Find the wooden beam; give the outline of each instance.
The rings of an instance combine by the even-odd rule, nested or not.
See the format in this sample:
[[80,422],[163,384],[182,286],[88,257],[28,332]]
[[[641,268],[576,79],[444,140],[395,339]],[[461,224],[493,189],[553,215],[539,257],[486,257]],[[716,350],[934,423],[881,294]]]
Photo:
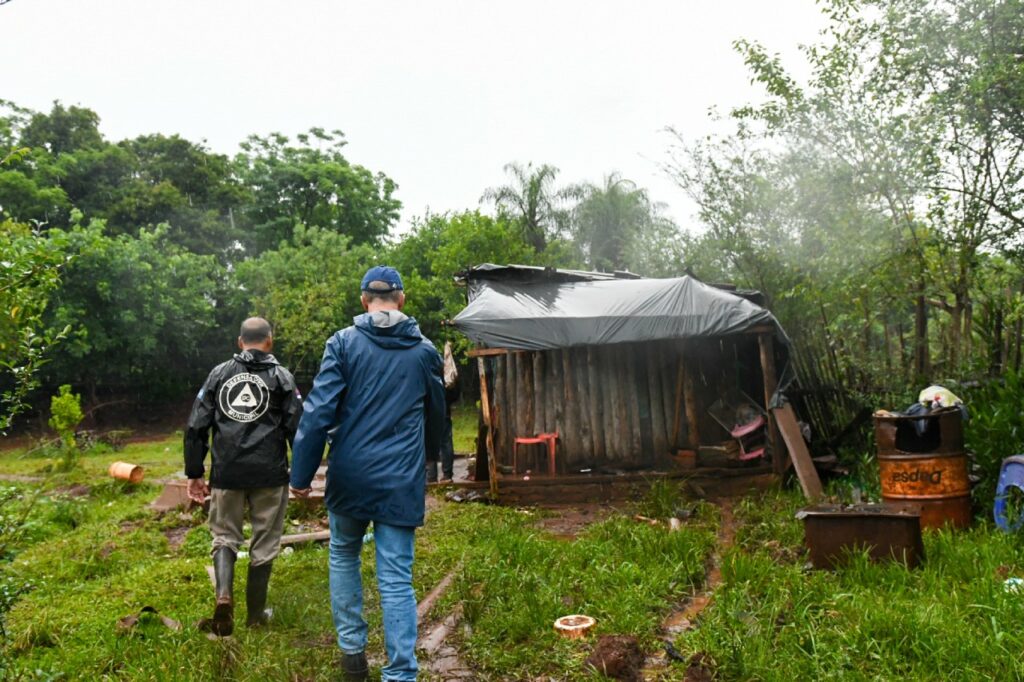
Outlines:
[[500,348],[474,348],[467,351],[467,356],[471,358],[476,358],[500,355],[511,352],[525,352],[523,351],[512,351],[508,349]]
[[822,496],[822,485],[804,440],[791,405],[787,403],[781,407],[771,410],[774,420],[768,421],[775,421],[789,451],[798,478],[806,498],[811,502],[815,502]]
[[493,422],[486,378],[486,371],[483,357],[477,357],[481,399],[481,409],[486,427],[486,446],[488,457],[489,485],[491,496],[494,500],[498,500],[498,480],[496,456],[494,447],[492,422]]
[[[765,333],[758,337],[763,378],[765,409],[770,410],[773,397],[777,389],[777,378],[774,360],[773,338],[771,334]],[[768,437],[773,455],[773,467],[776,474],[782,474],[786,470],[787,454],[783,449],[779,437],[778,429],[775,420],[768,419]]]

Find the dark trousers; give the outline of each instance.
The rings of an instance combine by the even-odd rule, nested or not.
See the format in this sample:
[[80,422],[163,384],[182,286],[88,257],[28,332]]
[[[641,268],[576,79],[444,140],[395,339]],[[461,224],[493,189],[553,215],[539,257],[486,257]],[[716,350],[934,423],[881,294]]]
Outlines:
[[[445,423],[440,452],[440,461],[442,474],[442,478],[447,479],[453,479],[453,473],[454,450],[453,441],[453,427],[450,412],[446,412]],[[427,478],[428,482],[433,482],[437,481],[437,461],[426,461],[427,473]]]

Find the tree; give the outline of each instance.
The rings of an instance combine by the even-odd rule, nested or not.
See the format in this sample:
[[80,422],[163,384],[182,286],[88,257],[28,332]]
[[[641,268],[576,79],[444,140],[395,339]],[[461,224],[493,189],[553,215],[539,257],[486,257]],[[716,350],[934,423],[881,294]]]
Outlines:
[[0,373],[0,435],[6,435],[16,416],[26,410],[28,396],[38,385],[38,373],[55,347],[67,333],[67,328],[45,332],[42,319],[50,294],[59,284],[60,271],[68,259],[63,249],[26,225],[7,220],[0,223]]
[[311,377],[315,374],[326,341],[335,331],[349,325],[353,317],[361,313],[360,294],[360,278],[368,268],[382,260],[379,251],[368,245],[353,245],[350,237],[326,229],[297,225],[291,241],[282,243],[278,249],[265,251],[257,257],[239,264],[236,277],[251,314],[265,317],[275,327],[275,346],[296,373]]
[[645,267],[657,266],[659,260],[672,258],[671,252],[659,258],[650,258],[651,253],[657,253],[660,244],[671,240],[676,227],[660,215],[660,206],[650,201],[646,192],[616,172],[605,176],[603,188],[588,183],[577,188],[583,198],[574,210],[574,223],[576,238],[584,253],[589,267],[600,270],[624,270],[636,267],[641,261]]
[[443,322],[457,315],[466,304],[466,290],[456,283],[456,275],[476,265],[489,262],[535,265],[560,265],[555,249],[540,255],[526,242],[518,228],[505,220],[484,215],[477,211],[465,211],[457,213],[430,215],[415,223],[411,232],[392,248],[389,259],[402,275],[407,292],[407,312],[416,317],[426,335],[436,341],[461,339],[443,326]]
[[525,240],[539,253],[544,251],[549,240],[555,237],[565,230],[569,221],[569,211],[565,205],[566,200],[579,197],[579,188],[569,187],[559,189],[555,187],[555,180],[559,172],[555,167],[543,163],[535,169],[530,162],[525,167],[518,163],[512,162],[503,167],[512,180],[510,184],[490,188],[484,191],[480,202],[490,202],[494,204],[500,216],[509,219],[519,226]]
[[[26,410],[28,396],[38,384],[38,371],[48,361],[47,354],[67,335],[67,328],[48,333],[44,332],[42,319],[50,294],[59,283],[60,269],[69,261],[62,245],[52,243],[26,224],[8,220],[0,221],[0,371],[0,385],[4,389],[0,397],[0,435],[6,434],[16,416]],[[29,150],[14,151],[0,159],[0,169]]]
[[350,163],[341,152],[347,143],[340,131],[327,132],[313,127],[309,133],[297,136],[298,145],[293,145],[288,137],[277,133],[265,137],[251,136],[241,146],[243,151],[235,159],[235,173],[249,193],[242,214],[253,235],[248,244],[256,253],[276,247],[282,242],[290,240],[297,225],[322,228],[348,237],[352,244],[378,244],[397,220],[401,203],[393,197],[396,184],[384,175]]
[[75,325],[60,355],[48,369],[54,385],[65,382],[85,388],[88,399],[96,405],[100,388],[129,394],[142,404],[152,404],[188,389],[209,369],[208,365],[230,347],[230,340],[215,331],[215,304],[223,275],[216,258],[191,253],[169,240],[166,226],[140,230],[137,237],[126,235],[108,236],[102,221],[91,221],[88,226],[80,226],[81,213],[73,214],[74,225],[68,230],[53,228],[48,235],[54,242],[64,244],[74,258],[63,275],[61,286],[53,293],[46,317],[51,330]]

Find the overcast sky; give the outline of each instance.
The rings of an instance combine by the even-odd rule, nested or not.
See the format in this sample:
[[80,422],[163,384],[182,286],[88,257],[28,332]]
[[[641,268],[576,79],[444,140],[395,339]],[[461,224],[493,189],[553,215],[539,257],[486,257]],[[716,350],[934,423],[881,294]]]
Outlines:
[[56,99],[93,108],[101,117],[101,132],[114,140],[149,132],[176,133],[230,155],[249,133],[300,132],[314,126],[345,131],[349,159],[394,178],[403,207],[402,224],[423,213],[476,207],[483,188],[505,182],[502,166],[509,161],[549,163],[561,169],[561,182],[600,181],[604,174],[615,170],[647,189],[683,227],[694,226],[693,206],[658,167],[671,140],[662,129],[672,125],[694,139],[712,131],[708,108],[727,109],[762,97],[731,45],[736,38],[757,39],[796,66],[798,44],[813,42],[823,23],[813,0],[573,1],[410,1],[245,0],[12,0],[0,8],[0,97],[43,111]]

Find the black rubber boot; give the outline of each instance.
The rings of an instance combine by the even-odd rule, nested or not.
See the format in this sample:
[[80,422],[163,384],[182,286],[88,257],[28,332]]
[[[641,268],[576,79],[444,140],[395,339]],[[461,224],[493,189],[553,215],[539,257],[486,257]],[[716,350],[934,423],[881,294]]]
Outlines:
[[361,652],[357,654],[343,654],[342,665],[343,679],[347,682],[362,682],[368,679],[369,670],[365,652]]
[[216,636],[223,637],[231,635],[233,631],[233,584],[236,555],[229,547],[219,547],[213,554],[216,589],[216,602],[213,617],[199,622],[200,629],[210,632]]
[[256,627],[267,624],[271,616],[271,610],[265,608],[267,597],[269,581],[273,563],[269,562],[256,566],[250,565],[248,569],[246,591],[247,619],[246,623],[247,627]]

